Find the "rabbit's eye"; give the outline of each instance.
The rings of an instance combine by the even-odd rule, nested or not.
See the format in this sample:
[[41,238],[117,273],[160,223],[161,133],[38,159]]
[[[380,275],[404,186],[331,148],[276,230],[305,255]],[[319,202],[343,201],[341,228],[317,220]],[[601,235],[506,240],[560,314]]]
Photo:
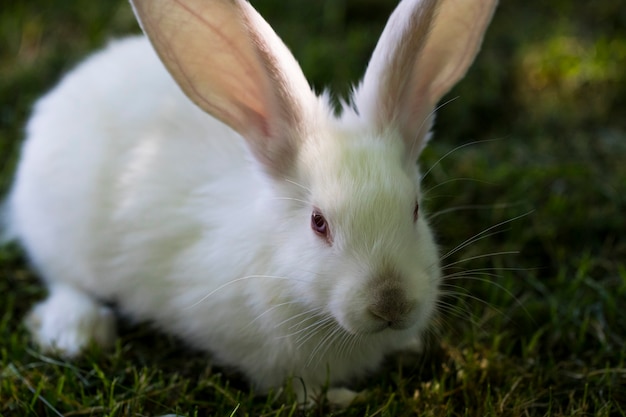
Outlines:
[[326,220],[322,214],[318,210],[314,210],[311,216],[311,227],[315,233],[323,237],[328,237],[328,225]]
[[413,219],[414,223],[418,220],[419,214],[419,203],[416,201],[413,213]]

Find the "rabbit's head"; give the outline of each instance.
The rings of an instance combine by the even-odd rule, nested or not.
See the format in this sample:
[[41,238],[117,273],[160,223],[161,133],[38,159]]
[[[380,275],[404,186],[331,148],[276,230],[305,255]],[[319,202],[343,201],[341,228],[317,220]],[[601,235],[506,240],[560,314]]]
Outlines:
[[428,225],[419,209],[419,175],[415,164],[406,154],[404,145],[391,137],[394,133],[342,130],[339,124],[337,130],[304,146],[299,159],[298,180],[303,189],[296,200],[301,201],[299,215],[304,221],[308,215],[308,226],[303,220],[300,232],[307,236],[288,250],[299,251],[303,263],[297,266],[303,270],[310,269],[316,271],[315,283],[304,282],[301,293],[310,299],[311,306],[324,305],[345,330],[353,334],[372,333],[387,329],[400,330],[421,327],[430,316],[436,296],[439,277],[438,254]]

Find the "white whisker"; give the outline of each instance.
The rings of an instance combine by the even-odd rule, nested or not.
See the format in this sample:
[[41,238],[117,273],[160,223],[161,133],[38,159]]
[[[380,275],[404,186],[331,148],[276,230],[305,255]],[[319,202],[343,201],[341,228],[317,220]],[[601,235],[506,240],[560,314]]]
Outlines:
[[[502,140],[498,138],[496,139],[488,139],[484,140],[474,141],[460,145],[451,150],[445,154],[440,158],[422,175],[421,180],[423,181],[435,167],[439,164],[446,158],[457,151],[466,147],[484,143],[489,142],[497,141]],[[447,102],[443,104],[447,104]]]
[[468,205],[461,206],[449,207],[445,209],[439,210],[435,213],[428,215],[428,219],[431,220],[435,219],[440,216],[447,214],[454,213],[458,211],[479,210],[493,210],[495,206],[488,204],[466,204]]
[[480,259],[488,257],[493,257],[497,256],[510,255],[518,254],[521,252],[517,251],[503,251],[499,252],[496,252],[478,255],[466,258],[453,262],[449,263],[442,268],[448,268],[453,266],[459,264],[473,260]]
[[321,314],[322,308],[320,307],[316,307],[306,311],[302,312],[292,316],[278,323],[273,328],[277,328],[289,322],[290,321],[302,316],[308,316],[303,320],[295,324],[290,326],[289,329],[294,328],[307,319],[317,315],[316,312]]
[[338,354],[342,356],[349,356],[352,351],[359,341],[362,335],[358,334],[352,334],[345,332],[341,342],[338,347]]
[[473,236],[456,247],[441,257],[442,261],[453,255],[458,252],[480,241],[491,237],[496,236],[505,232],[505,230],[500,230],[496,231],[486,234],[486,230]]
[[290,302],[285,302],[274,305],[267,309],[262,313],[258,315],[245,326],[244,329],[249,327],[250,326],[255,322],[265,315],[276,309],[286,305],[295,304],[297,304],[297,301],[288,301]]
[[316,319],[316,317],[312,317],[316,320],[312,323],[302,327],[300,327],[313,318],[307,317],[303,319],[297,323],[289,327],[289,329],[298,329],[280,337],[278,338],[284,338],[297,336],[295,340],[298,346],[301,347],[305,344],[307,340],[314,336],[317,331],[321,328],[326,325],[334,319],[330,316],[326,316],[321,319]]
[[[442,276],[442,280],[455,279],[467,277],[478,276],[488,276],[493,277],[500,278],[503,276],[495,273],[491,271],[507,271],[518,272],[523,271],[525,272],[530,270],[527,268],[504,268],[506,267],[498,268],[479,268],[467,270],[464,270],[457,267],[456,269],[461,269],[457,272],[449,273]],[[446,267],[445,269],[450,269]]]
[[[316,333],[323,329],[332,325],[334,320],[331,316],[329,316],[322,319],[303,329],[301,329],[296,332],[292,333],[292,335],[301,334],[297,339],[296,337],[297,346],[300,347],[304,346],[305,343],[313,337],[316,336]],[[314,329],[310,333],[300,334],[309,329]]]
[[454,318],[458,318],[464,320],[469,320],[472,324],[476,324],[474,319],[473,314],[466,303],[463,303],[463,306],[460,306],[449,303],[442,302],[437,304],[437,309],[442,312],[446,313],[446,317],[450,316]]
[[[315,357],[320,353],[320,358],[323,357],[324,353],[328,351],[328,349],[334,341],[336,337],[340,337],[342,330],[339,326],[326,326],[331,327],[330,331],[326,333],[313,350],[310,354],[309,358],[305,366],[308,367],[311,365]],[[324,350],[322,351],[322,347]]]
[[332,337],[325,344],[324,349],[319,351],[317,354],[320,359],[326,356],[328,352],[331,348],[338,349],[345,341],[345,340],[350,338],[350,335],[345,332],[340,326],[336,326],[331,333],[332,333]]
[[[489,307],[494,308],[490,303],[482,299],[481,298],[464,291],[465,292],[447,292],[442,295],[447,296],[461,296],[465,299],[468,299],[473,300],[479,302],[479,303]],[[502,313],[498,310],[495,310],[500,313]],[[458,287],[461,288],[463,287]]]
[[450,183],[463,181],[466,182],[473,182],[488,185],[495,185],[492,183],[484,180],[474,179],[476,178],[459,177],[461,178],[455,178],[449,179],[431,187],[423,192],[424,195],[427,195],[436,189],[446,185]]
[[510,223],[526,216],[532,213],[534,211],[530,211],[523,214],[501,222],[489,227],[469,238],[441,257],[441,260],[447,259],[450,256],[454,254],[468,246],[478,241],[491,236],[498,234],[502,232],[497,232],[487,233],[493,230],[506,224]]
[[429,220],[432,220],[440,216],[447,214],[453,213],[458,211],[481,210],[489,210],[509,208],[518,206],[523,203],[502,203],[504,204],[486,205],[466,205],[450,207],[445,209],[439,210],[436,212],[428,215]]
[[255,278],[267,278],[283,280],[292,280],[293,278],[279,276],[263,275],[250,275],[234,279],[226,283],[221,285],[210,292],[204,296],[199,300],[191,305],[187,307],[188,309],[193,308],[207,299],[213,295],[217,292],[233,284],[243,281]]
[[[478,276],[460,276],[466,279],[480,282],[487,283],[493,286],[502,291],[507,295],[512,298],[515,302],[524,312],[530,319],[534,321],[529,311],[525,308],[523,304],[516,295],[512,293],[509,289],[498,283],[497,282],[485,279]],[[489,303],[483,301],[484,304],[489,305]],[[457,288],[462,288],[461,286]]]

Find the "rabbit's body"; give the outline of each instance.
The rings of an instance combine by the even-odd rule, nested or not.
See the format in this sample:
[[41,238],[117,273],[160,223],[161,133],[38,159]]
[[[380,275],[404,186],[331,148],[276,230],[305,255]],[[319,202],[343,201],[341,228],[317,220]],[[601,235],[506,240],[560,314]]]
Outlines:
[[[31,122],[12,201],[13,227],[50,286],[68,284],[99,300],[115,302],[125,314],[137,320],[147,320],[201,348],[209,348],[219,361],[243,368],[262,390],[280,385],[296,369],[302,370],[296,376],[318,387],[327,381],[330,368],[335,379],[342,380],[376,367],[385,353],[406,346],[418,336],[417,328],[389,337],[383,332],[345,343],[338,355],[333,343],[347,339],[337,325],[325,322],[325,313],[306,301],[296,290],[322,275],[334,280],[337,266],[331,260],[321,267],[314,261],[307,268],[308,248],[283,246],[293,232],[307,226],[310,208],[292,198],[306,193],[302,186],[285,181],[283,190],[270,191],[240,136],[222,123],[208,116],[189,101],[164,69],[145,37],[117,41],[85,62],[39,102]],[[392,186],[400,167],[402,147],[393,142],[383,147],[377,138],[360,138],[353,151],[339,151],[336,141],[327,142],[327,158],[360,151],[367,167],[380,166],[379,179],[372,178],[363,186],[376,190]],[[87,104],[82,99],[84,90],[94,91],[92,71],[100,72],[109,63],[110,82],[99,85]],[[72,120],[79,111],[83,119],[58,135],[50,135],[51,127],[63,119]],[[362,175],[350,172],[349,161],[340,161],[345,175]],[[437,262],[429,266],[434,283],[437,279]],[[414,183],[405,180],[406,191],[414,193]],[[293,289],[283,281],[290,278],[296,281]],[[426,246],[435,248],[428,232]],[[72,184],[61,188],[54,184]]]
[[[146,38],[138,37],[118,41],[88,59],[36,104],[9,205],[10,227],[49,286],[51,296],[35,308],[27,321],[39,345],[75,356],[91,339],[105,346],[114,339],[113,315],[100,301],[112,301],[128,318],[147,321],[201,349],[209,350],[217,361],[240,369],[262,391],[281,386],[289,377],[301,378],[309,392],[317,393],[328,381],[332,386],[376,368],[386,354],[412,344],[428,324],[436,303],[440,276],[437,251],[428,225],[418,212],[419,174],[414,162],[426,140],[432,106],[462,73],[436,82],[429,78],[413,86],[412,76],[384,76],[411,48],[376,52],[362,86],[355,92],[355,107],[337,119],[324,99],[312,94],[291,55],[247,2],[189,0],[181,10],[170,10],[183,4],[140,0],[134,4],[148,34],[173,77],[166,71]],[[436,2],[425,2],[414,21],[405,22],[406,33],[395,40],[397,25],[389,24],[377,50],[392,39],[400,43],[415,26],[432,24]],[[188,27],[215,37],[204,56],[194,48],[184,30],[166,23],[180,14]],[[404,91],[411,86],[421,93],[420,101],[407,96]],[[405,1],[398,8],[414,9],[420,1]],[[234,76],[219,69],[237,63]],[[195,7],[199,25],[185,14]],[[406,20],[401,9],[394,19]],[[182,33],[184,48],[175,44]],[[428,66],[419,72],[429,75]]]

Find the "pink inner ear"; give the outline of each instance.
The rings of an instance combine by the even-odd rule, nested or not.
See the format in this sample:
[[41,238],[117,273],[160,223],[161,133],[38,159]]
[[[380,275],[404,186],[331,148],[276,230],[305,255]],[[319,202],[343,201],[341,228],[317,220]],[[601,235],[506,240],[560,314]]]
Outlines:
[[280,171],[290,164],[304,123],[304,115],[315,99],[296,61],[275,33],[249,3],[243,0],[132,0],[137,14],[161,59],[189,98],[201,108],[230,126],[244,137],[258,159],[272,172]]
[[498,0],[402,0],[392,14],[377,45],[361,85],[356,91],[354,100],[362,118],[367,122],[374,119],[378,132],[394,126],[398,129],[414,160],[422,148],[434,115],[433,110],[437,103],[467,71],[479,49],[484,34]]
[[390,17],[388,22],[374,51],[361,85],[355,92],[355,103],[364,121],[375,121],[377,130],[383,132],[394,126],[399,130],[408,150],[421,149],[421,145],[416,146],[415,141],[427,132],[418,132],[420,126],[429,123],[424,123],[424,113],[428,112],[426,103],[427,91],[421,90],[424,86],[420,84],[416,69],[420,53],[424,46],[437,5],[436,0],[410,1],[405,0],[399,4]]

